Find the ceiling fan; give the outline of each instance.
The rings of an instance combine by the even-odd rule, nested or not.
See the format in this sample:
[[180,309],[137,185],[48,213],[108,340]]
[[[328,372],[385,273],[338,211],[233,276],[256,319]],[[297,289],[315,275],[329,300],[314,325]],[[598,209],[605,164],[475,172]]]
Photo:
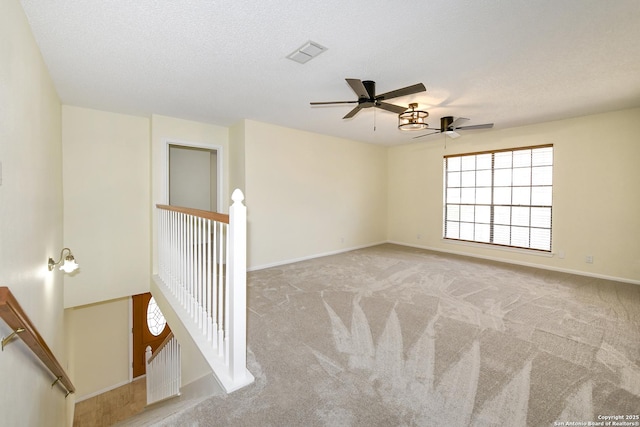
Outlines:
[[421,138],[427,136],[439,133],[443,133],[452,138],[453,139],[457,138],[461,135],[455,131],[460,130],[488,129],[493,127],[493,123],[465,126],[458,126],[461,124],[469,120],[468,118],[455,118],[451,116],[446,116],[440,118],[440,129],[428,128],[426,129],[434,130],[434,132],[429,133],[412,138],[414,139]]
[[347,119],[353,117],[361,110],[365,108],[375,107],[398,114],[402,113],[408,109],[406,107],[388,103],[383,101],[416,93],[426,91],[425,86],[421,83],[388,92],[378,95],[375,92],[375,82],[368,80],[362,81],[358,79],[351,79],[347,78],[346,81],[359,98],[357,100],[349,101],[319,102],[311,102],[312,105],[353,104],[359,104],[342,118]]

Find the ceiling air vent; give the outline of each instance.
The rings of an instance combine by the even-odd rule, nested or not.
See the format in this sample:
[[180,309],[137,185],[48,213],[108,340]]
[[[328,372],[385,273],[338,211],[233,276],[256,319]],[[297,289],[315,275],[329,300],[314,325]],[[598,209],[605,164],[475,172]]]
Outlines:
[[303,64],[307,62],[318,55],[327,50],[327,48],[313,41],[309,41],[299,48],[287,56],[287,58],[299,63]]

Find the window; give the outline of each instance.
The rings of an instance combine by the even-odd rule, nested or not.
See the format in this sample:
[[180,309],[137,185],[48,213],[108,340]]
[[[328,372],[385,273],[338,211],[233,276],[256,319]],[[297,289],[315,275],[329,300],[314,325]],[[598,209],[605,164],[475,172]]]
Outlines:
[[444,238],[551,252],[553,146],[533,147],[450,156],[444,157]]
[[156,302],[154,297],[150,298],[147,308],[147,325],[152,335],[158,336],[162,333],[165,328],[167,322],[164,316]]

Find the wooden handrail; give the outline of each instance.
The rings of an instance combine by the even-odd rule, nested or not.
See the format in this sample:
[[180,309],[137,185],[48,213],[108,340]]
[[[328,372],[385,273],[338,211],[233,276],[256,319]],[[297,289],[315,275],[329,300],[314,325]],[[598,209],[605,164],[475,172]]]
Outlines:
[[0,287],[0,316],[14,332],[23,329],[23,331],[17,334],[33,352],[45,365],[52,373],[56,379],[52,386],[58,382],[64,386],[68,393],[74,393],[75,389],[68,376],[54,355],[31,321],[23,310],[14,296],[10,291],[8,287]]
[[197,209],[191,208],[168,205],[161,204],[157,204],[156,207],[161,209],[178,212],[187,214],[192,215],[206,219],[209,219],[228,224],[229,222],[229,215],[220,213]]
[[147,359],[147,364],[151,363],[151,362],[160,352],[168,343],[174,336],[173,332],[170,332],[160,345],[158,347],[149,359],[148,361]]

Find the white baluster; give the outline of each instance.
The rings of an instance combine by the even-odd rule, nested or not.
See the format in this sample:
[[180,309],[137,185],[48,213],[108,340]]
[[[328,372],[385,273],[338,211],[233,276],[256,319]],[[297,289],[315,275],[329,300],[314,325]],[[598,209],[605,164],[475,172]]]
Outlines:
[[175,295],[179,303],[181,303],[182,296],[180,291],[181,269],[182,263],[181,228],[181,216],[178,212],[174,212],[174,257],[173,255],[174,263],[175,289]]
[[161,223],[161,228],[160,228],[162,235],[159,241],[160,246],[161,244],[160,252],[162,259],[160,262],[162,266],[161,271],[162,271],[162,275],[165,280],[169,278],[168,269],[168,265],[167,265],[169,258],[167,253],[169,246],[167,239],[167,216],[168,212],[162,210],[160,211]]
[[170,219],[171,234],[170,238],[171,252],[171,279],[172,283],[171,286],[171,290],[174,296],[178,299],[177,286],[177,265],[179,261],[178,253],[178,249],[177,232],[178,234],[176,215],[177,217],[177,212],[171,212]]
[[192,250],[191,227],[191,216],[187,216],[187,229],[185,246],[187,257],[185,264],[186,268],[186,292],[187,296],[186,307],[187,312],[191,317],[191,301],[192,293],[191,289],[192,283]]
[[206,283],[206,295],[205,299],[206,303],[206,312],[207,316],[206,320],[207,330],[207,339],[209,342],[212,338],[212,334],[211,330],[212,326],[211,311],[212,279],[211,281],[212,270],[212,266],[211,257],[212,253],[211,248],[212,243],[211,238],[211,232],[212,234],[211,225],[212,221],[208,219],[206,232],[207,234],[207,249],[206,258],[207,262]]
[[181,276],[182,276],[183,302],[183,306],[186,310],[188,306],[188,261],[189,263],[188,254],[188,225],[187,218],[185,215],[184,219],[184,223],[181,225],[183,229],[182,234],[182,238],[181,249],[183,253],[182,272]]
[[176,212],[171,212],[170,219],[171,234],[170,238],[171,250],[171,277],[172,285],[171,290],[174,296],[178,297],[177,290],[177,266],[179,258],[177,252],[178,248],[177,235],[177,229]]
[[224,252],[224,224],[219,224],[218,247],[218,257],[217,262],[218,266],[217,285],[218,294],[217,303],[217,321],[218,325],[217,336],[218,339],[217,346],[219,356],[223,356],[224,321],[224,276],[226,273],[223,256]]
[[197,320],[195,313],[196,285],[196,263],[195,222],[195,218],[192,216],[190,216],[190,242],[189,246],[190,254],[190,261],[189,265],[190,269],[190,307],[189,311],[193,320]]
[[190,311],[192,319],[197,323],[196,309],[197,287],[197,273],[196,271],[197,267],[197,263],[196,222],[196,218],[190,215],[191,230],[190,234],[191,242],[189,246],[191,258],[190,265],[191,270],[190,275],[190,288],[191,298]]
[[177,281],[176,283],[178,295],[178,299],[181,306],[184,306],[184,292],[183,294],[184,286],[184,266],[185,262],[184,255],[184,246],[183,242],[184,230],[184,221],[183,214],[178,213],[176,219],[177,220],[176,227],[176,249],[177,253],[176,260],[176,275]]
[[198,321],[199,327],[203,333],[206,333],[203,320],[204,307],[203,307],[204,285],[203,287],[204,273],[203,253],[204,237],[204,219],[200,217],[199,221],[198,232],[199,236],[198,253]]
[[218,272],[217,256],[218,248],[218,235],[219,223],[215,222],[213,225],[213,236],[212,247],[213,253],[211,258],[213,271],[212,276],[212,318],[213,322],[212,327],[212,342],[214,349],[217,345],[218,323],[218,312],[219,312],[217,300],[218,294],[218,282],[217,278],[219,273]]
[[174,390],[175,394],[180,394],[181,378],[181,353],[179,344],[176,339],[175,344],[175,361],[173,365],[174,367],[174,375],[173,377],[175,382],[174,385]]
[[164,235],[162,223],[162,219],[164,215],[164,210],[159,210],[157,215],[158,231],[158,241],[159,245],[158,256],[158,270],[160,277],[164,279],[166,277],[163,270],[163,252],[165,247],[166,247],[163,241]]

